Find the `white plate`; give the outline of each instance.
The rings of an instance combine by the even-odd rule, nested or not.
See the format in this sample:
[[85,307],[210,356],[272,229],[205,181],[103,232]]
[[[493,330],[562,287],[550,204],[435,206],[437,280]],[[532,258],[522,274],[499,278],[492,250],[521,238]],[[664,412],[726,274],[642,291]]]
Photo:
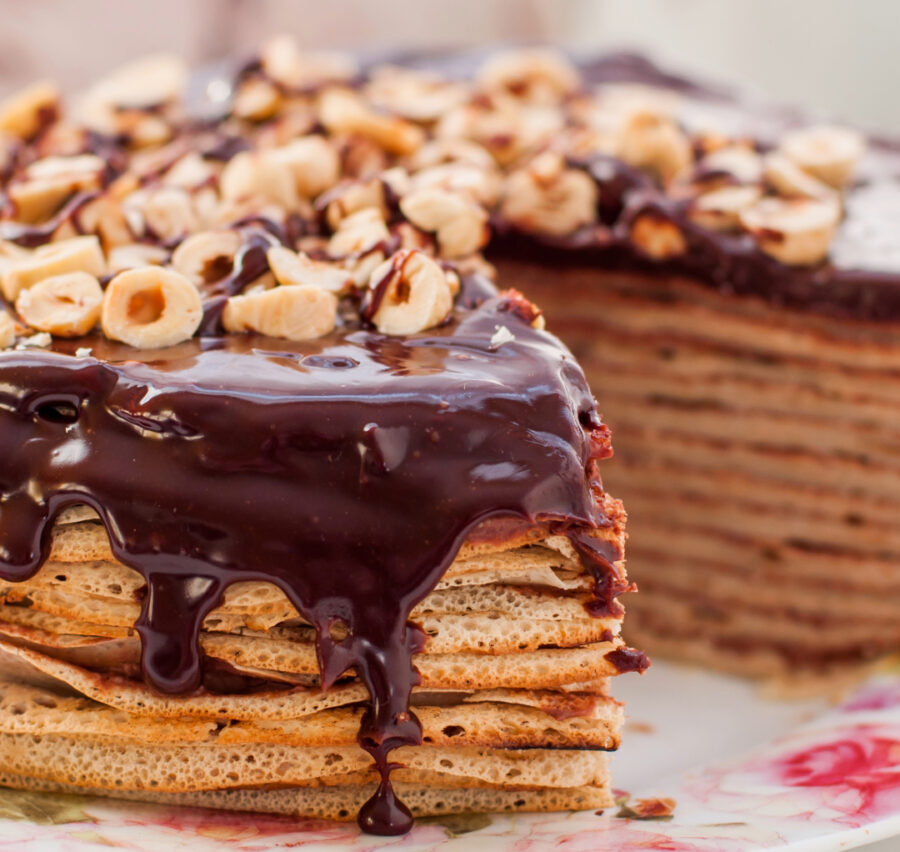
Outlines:
[[[17,819],[0,819],[0,852],[80,852],[113,848],[145,852],[259,852],[282,849],[343,850],[397,849],[406,852],[545,852],[562,847],[567,852],[662,850],[669,852],[744,852],[773,849],[789,852],[833,852],[900,835],[900,674],[885,674],[868,682],[838,707],[829,707],[823,700],[792,702],[765,700],[754,686],[741,681],[657,662],[645,677],[629,676],[617,680],[617,694],[627,702],[629,719],[624,743],[613,764],[614,781],[628,807],[638,812],[656,799],[674,799],[674,814],[668,819],[628,819],[620,805],[601,815],[592,813],[450,818],[417,827],[407,838],[384,839],[361,836],[354,827],[272,818],[64,797],[27,795],[0,790],[0,813]],[[888,841],[884,849],[900,848],[900,841]]]

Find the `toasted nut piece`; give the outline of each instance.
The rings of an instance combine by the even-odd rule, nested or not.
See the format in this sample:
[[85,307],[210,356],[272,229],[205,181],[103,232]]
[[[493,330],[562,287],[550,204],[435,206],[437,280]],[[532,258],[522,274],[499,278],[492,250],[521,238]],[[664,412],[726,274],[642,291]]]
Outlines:
[[673,223],[650,213],[645,213],[637,216],[631,225],[630,232],[630,237],[633,243],[646,255],[655,260],[663,260],[684,254],[688,248],[684,236],[679,228]]
[[163,184],[186,189],[196,188],[210,181],[216,174],[214,167],[196,152],[190,152],[177,160],[166,172],[162,179]]
[[422,230],[435,233],[442,257],[453,258],[465,256],[477,251],[486,244],[489,234],[487,226],[488,214],[481,206],[463,195],[436,188],[426,188],[410,193],[402,198],[399,207],[407,219]]
[[787,265],[810,265],[818,263],[826,257],[841,216],[840,205],[836,199],[821,199],[799,198],[791,199],[765,198],[740,213],[741,225],[756,237],[761,250]]
[[618,155],[627,163],[635,167],[649,170],[656,174],[663,182],[667,182],[689,166],[693,157],[691,145],[687,136],[671,119],[647,112],[638,112],[626,117],[618,136]]
[[388,239],[390,235],[383,218],[378,210],[370,207],[358,211],[342,220],[339,227],[329,241],[327,250],[331,257],[340,258],[348,255],[366,252]]
[[145,243],[129,243],[115,246],[107,252],[107,265],[110,273],[116,273],[129,269],[154,265],[163,265],[169,258],[169,252],[163,247]]
[[837,198],[835,190],[798,166],[795,162],[782,154],[775,152],[770,152],[764,159],[764,176],[767,183],[779,194],[788,197],[800,197],[826,199]]
[[16,330],[15,323],[6,311],[0,309],[0,349],[6,349],[14,344],[16,336]]
[[16,310],[25,322],[36,330],[46,332],[58,337],[77,337],[88,333],[99,322],[104,296],[103,291],[96,277],[84,272],[71,272],[42,280],[31,288],[20,293],[16,302]]
[[171,346],[191,338],[199,327],[203,313],[201,298],[197,288],[185,277],[176,271],[157,267],[144,267],[124,271],[116,275],[107,286],[101,316],[103,333],[110,339],[120,341],[137,348],[152,349]]
[[508,176],[500,211],[508,221],[525,230],[561,236],[570,234],[583,225],[595,222],[597,218],[598,191],[596,185],[589,175],[580,170],[566,169],[561,156],[548,152],[534,159],[526,169],[514,172]]
[[98,277],[105,273],[105,262],[98,238],[90,235],[52,243],[42,246],[26,257],[16,261],[4,274],[2,280],[3,293],[8,301],[15,302],[20,292],[33,286],[43,279],[69,272],[82,271]]
[[297,253],[281,246],[275,246],[267,250],[268,264],[278,283],[283,286],[310,286],[337,293],[350,289],[353,285],[353,280],[346,270],[333,265],[313,260],[303,253]]
[[171,264],[179,272],[197,285],[221,279],[231,272],[235,255],[240,249],[242,242],[241,236],[237,232],[229,230],[199,232],[188,237],[179,244],[172,254]]
[[428,141],[411,156],[407,162],[409,169],[414,172],[423,169],[449,164],[467,164],[479,167],[486,170],[494,169],[496,164],[494,159],[487,149],[477,143],[467,139],[455,138],[440,138]]
[[236,332],[254,331],[267,336],[283,338],[296,341],[315,339],[331,332],[335,327],[337,315],[337,297],[332,293],[317,287],[301,286],[297,287],[279,287],[271,290],[233,297],[228,300],[222,315],[222,324],[227,331]]
[[180,238],[197,228],[197,218],[193,205],[191,196],[186,190],[176,187],[160,186],[149,190],[140,190],[124,200],[123,210],[130,227],[135,234],[149,233],[166,243]]
[[312,135],[290,141],[288,144],[270,151],[271,156],[288,167],[295,180],[298,193],[305,198],[313,198],[336,184],[340,177],[340,158],[334,147],[323,136]]
[[562,111],[556,108],[521,102],[511,98],[494,97],[487,100],[469,103],[448,112],[441,118],[435,129],[436,136],[441,139],[461,138],[474,140],[490,152],[496,162],[502,165],[509,165],[530,151],[535,151],[545,146],[563,129],[564,117]]
[[93,155],[78,155],[80,156],[50,157],[35,161],[26,168],[23,179],[12,182],[8,188],[8,194],[15,204],[17,221],[38,222],[48,218],[71,195],[78,191],[93,189],[100,187],[104,161]]
[[700,164],[706,172],[722,172],[732,176],[738,183],[745,184],[757,183],[763,178],[763,157],[753,149],[745,145],[728,145],[716,149],[702,158]]
[[4,100],[0,105],[0,131],[7,133],[22,139],[30,139],[47,123],[47,119],[54,117],[58,110],[60,94],[55,84],[45,81],[34,84]]
[[353,214],[366,209],[375,209],[381,218],[386,217],[387,211],[383,181],[379,178],[372,178],[367,180],[347,181],[340,184],[319,201],[326,201],[325,214],[326,222],[332,230],[337,230],[343,221]]
[[857,163],[863,154],[866,146],[864,137],[854,130],[834,126],[822,125],[789,132],[782,139],[779,147],[784,154],[805,171],[832,187],[839,188],[845,185],[851,177]]
[[740,226],[740,211],[750,207],[762,197],[762,188],[753,184],[745,186],[723,186],[701,195],[694,201],[690,213],[691,219],[698,224],[713,230],[730,230]]
[[220,189],[223,199],[227,201],[255,197],[263,198],[289,210],[294,210],[300,205],[294,174],[290,166],[270,151],[246,151],[238,154],[227,163],[220,177]]
[[271,118],[278,111],[282,104],[282,97],[279,89],[267,80],[256,78],[246,79],[241,83],[234,96],[232,111],[235,116],[252,121],[261,121]]
[[97,175],[105,169],[105,163],[101,158],[92,154],[81,154],[70,156],[50,156],[33,162],[25,169],[26,177],[38,179],[87,175]]
[[86,96],[92,101],[124,109],[143,110],[172,102],[180,98],[186,84],[188,74],[186,66],[180,58],[169,55],[155,55],[141,58],[122,66],[93,86]]
[[[114,247],[133,243],[134,237],[129,227],[120,202],[109,193],[104,193],[79,208],[77,215],[79,230],[86,234],[96,234],[100,239],[104,249],[109,253]],[[54,239],[60,238],[55,234]]]
[[332,52],[302,52],[294,38],[289,35],[280,35],[271,39],[263,46],[260,57],[263,68],[267,75],[279,83],[293,89],[303,89],[322,83],[349,80],[355,76],[358,70],[356,61],[349,55]]
[[425,134],[421,128],[402,118],[376,112],[356,93],[347,89],[332,88],[323,92],[320,98],[319,107],[321,121],[330,132],[338,134],[357,134],[373,141],[388,152],[401,155],[411,154],[425,141]]
[[415,189],[438,188],[468,195],[487,207],[493,207],[497,202],[502,192],[503,183],[501,174],[493,164],[488,168],[467,163],[447,163],[419,170],[412,178],[411,183]]
[[579,74],[574,65],[562,54],[556,51],[538,48],[504,52],[494,56],[481,67],[476,78],[478,85],[488,91],[499,91],[528,100],[543,103],[556,103],[565,96],[576,91],[580,85]]
[[420,251],[406,250],[395,254],[372,272],[369,283],[370,290],[381,298],[372,319],[378,330],[385,334],[400,335],[412,334],[435,326],[442,322],[452,308],[453,297],[451,287],[443,270],[436,262]]
[[370,76],[365,91],[367,98],[378,107],[417,122],[427,122],[436,120],[445,112],[461,103],[467,97],[464,86],[446,80],[437,75],[415,69],[393,66],[381,66],[374,69]]

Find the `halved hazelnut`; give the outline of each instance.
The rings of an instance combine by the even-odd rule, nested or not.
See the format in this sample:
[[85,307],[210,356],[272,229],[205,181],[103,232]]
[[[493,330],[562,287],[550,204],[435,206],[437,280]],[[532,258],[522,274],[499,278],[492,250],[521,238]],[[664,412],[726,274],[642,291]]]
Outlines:
[[178,56],[160,54],[141,58],[122,66],[94,85],[87,94],[87,99],[122,109],[146,110],[179,100],[184,90],[188,76],[186,65]]
[[354,281],[347,271],[334,265],[313,260],[303,253],[298,253],[281,246],[274,246],[267,251],[268,264],[278,283],[283,286],[309,286],[335,293],[340,293],[351,289]]
[[706,172],[722,172],[732,176],[738,183],[745,184],[759,183],[763,176],[763,157],[752,148],[745,145],[734,144],[720,147],[704,156],[699,163]]
[[337,230],[345,219],[353,214],[366,209],[375,209],[383,219],[387,214],[384,184],[379,176],[364,180],[346,181],[333,188],[320,202],[327,202],[325,208],[325,218],[328,225],[332,230]]
[[651,213],[645,213],[637,216],[631,225],[630,232],[631,241],[647,256],[655,260],[663,260],[683,255],[687,250],[687,244],[684,236],[680,229],[672,222]]
[[54,83],[44,81],[33,84],[5,99],[0,105],[0,131],[22,139],[31,139],[47,122],[47,117],[54,117],[58,111],[60,96],[59,90]]
[[129,269],[154,265],[162,265],[169,260],[169,252],[163,247],[147,243],[131,243],[114,246],[107,253],[107,266],[110,273],[114,274]]
[[379,210],[369,207],[358,211],[342,219],[338,228],[329,240],[327,249],[330,256],[336,258],[340,258],[369,251],[377,245],[387,240],[390,235],[387,227]]
[[184,189],[192,189],[202,186],[216,176],[216,169],[206,160],[196,152],[190,152],[177,159],[165,172],[162,178],[162,184],[169,186],[178,187]]
[[123,212],[134,234],[149,233],[161,240],[168,243],[181,238],[197,228],[198,222],[191,194],[184,189],[172,186],[160,186],[152,189],[140,190],[123,201]]
[[169,347],[189,339],[194,335],[202,320],[203,310],[200,294],[195,286],[184,276],[172,270],[156,267],[143,267],[120,272],[110,282],[106,289],[101,316],[103,332],[110,339],[120,341],[137,348],[150,349]]
[[44,245],[29,254],[14,261],[2,277],[2,287],[4,295],[8,301],[15,302],[20,292],[33,286],[41,280],[68,272],[82,271],[98,277],[104,274],[106,268],[105,261],[98,238],[92,235],[78,237]]
[[319,102],[319,112],[321,121],[332,134],[357,134],[372,140],[387,152],[405,156],[415,151],[425,141],[425,134],[420,127],[400,117],[376,112],[366,103],[360,95],[348,89],[330,87],[321,94]]
[[303,89],[324,83],[351,80],[358,72],[357,62],[350,55],[333,52],[307,52],[301,51],[295,39],[291,35],[283,34],[270,39],[262,48],[260,58],[263,69],[270,78],[291,89]]
[[783,154],[805,171],[832,187],[839,188],[845,185],[851,177],[857,163],[864,153],[866,145],[864,137],[859,133],[848,128],[826,125],[812,127],[791,131],[784,135],[779,147]]
[[777,152],[770,152],[764,159],[764,176],[767,183],[779,194],[788,197],[801,197],[825,199],[832,199],[837,197],[834,189],[801,168],[789,158]]
[[596,222],[598,195],[596,184],[589,175],[580,170],[566,168],[562,156],[547,152],[536,158],[524,169],[513,172],[508,177],[501,205],[501,214],[511,223],[525,230],[559,236],[571,234],[581,226]]
[[16,310],[25,322],[32,328],[60,337],[78,337],[86,334],[99,322],[104,296],[103,291],[96,277],[84,272],[71,272],[45,279],[20,293],[16,301]]
[[429,140],[408,158],[407,162],[409,169],[413,172],[433,167],[450,164],[463,164],[472,165],[487,170],[493,169],[497,166],[495,160],[488,150],[481,145],[468,139],[447,137]]
[[223,200],[232,201],[252,197],[259,197],[278,205],[287,210],[296,210],[300,203],[295,177],[290,165],[271,151],[245,151],[234,156],[225,167],[220,177],[220,189]]
[[171,263],[174,268],[197,286],[226,277],[232,270],[234,258],[242,244],[241,235],[232,230],[216,230],[195,233],[183,240],[172,253]]
[[250,78],[240,84],[234,96],[232,110],[234,116],[250,121],[265,121],[277,113],[282,104],[282,96],[278,88],[269,81],[258,78]]
[[374,69],[365,88],[365,96],[376,106],[417,122],[430,122],[436,120],[445,112],[461,103],[467,96],[466,90],[462,85],[448,81],[438,75],[416,69],[386,65]]
[[795,198],[791,199],[765,198],[740,213],[741,223],[746,230],[755,236],[761,250],[787,265],[813,265],[825,259],[841,217],[840,204],[834,199]]
[[558,103],[561,99],[577,90],[580,85],[580,76],[575,66],[560,52],[542,48],[531,48],[504,52],[493,56],[479,70],[476,77],[477,85],[487,91],[499,91],[515,97],[546,104]]
[[489,168],[463,162],[437,165],[420,170],[412,176],[411,184],[414,189],[441,189],[468,195],[487,207],[493,207],[497,202],[502,192],[502,175],[493,163]]
[[740,212],[756,203],[762,197],[762,188],[756,185],[736,186],[723,186],[700,195],[692,204],[690,214],[692,220],[696,223],[712,230],[720,231],[731,230],[740,226]]
[[289,286],[230,298],[223,311],[222,322],[226,330],[232,332],[254,331],[267,336],[299,341],[318,338],[332,331],[335,327],[337,315],[337,299],[335,294],[317,287],[303,286]]
[[[121,203],[110,193],[106,192],[82,205],[77,212],[78,229],[85,234],[94,234],[99,237],[104,249],[108,252],[117,246],[131,244],[135,238],[128,225]],[[59,239],[58,233],[54,235],[54,240]]]
[[433,260],[419,250],[400,251],[372,272],[369,283],[370,289],[379,300],[372,320],[380,332],[391,335],[404,335],[413,334],[435,326],[442,322],[452,308],[453,298],[451,288],[443,269]]
[[673,120],[648,112],[637,112],[625,118],[618,135],[618,156],[632,166],[653,172],[665,183],[683,171],[692,163],[693,155],[690,140]]
[[411,192],[402,198],[399,205],[402,212],[410,222],[425,231],[435,233],[442,258],[453,258],[465,256],[476,252],[486,244],[489,235],[487,212],[479,205],[466,196],[437,188],[426,188]]
[[76,192],[95,189],[100,186],[104,163],[100,158],[93,155],[80,155],[61,157],[49,157],[34,162],[26,168],[22,179],[11,182],[7,189],[8,195],[15,205],[16,219],[23,222],[40,222],[51,216],[65,200]]
[[329,141],[318,135],[310,135],[292,141],[281,147],[270,150],[269,155],[287,166],[294,178],[297,191],[305,198],[314,198],[335,185],[340,178],[341,163],[338,153]]

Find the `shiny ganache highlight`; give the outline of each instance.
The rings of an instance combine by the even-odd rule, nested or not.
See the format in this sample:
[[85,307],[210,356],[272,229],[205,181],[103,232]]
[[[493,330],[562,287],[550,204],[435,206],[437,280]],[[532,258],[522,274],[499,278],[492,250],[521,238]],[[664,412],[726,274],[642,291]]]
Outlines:
[[[619,611],[615,597],[628,587],[613,564],[622,554],[591,532],[608,522],[598,508],[597,459],[609,454],[609,440],[579,366],[554,337],[531,326],[525,300],[513,295],[493,296],[475,309],[458,308],[441,328],[407,338],[391,338],[357,325],[304,345],[247,336],[198,338],[167,350],[142,352],[95,338],[56,343],[53,349],[0,352],[0,577],[17,582],[34,575],[48,556],[54,519],[67,506],[86,503],[101,516],[115,557],[141,574],[146,584],[139,621],[144,679],[163,693],[185,693],[203,688],[203,661],[197,638],[204,618],[220,603],[226,586],[241,581],[271,581],[315,627],[323,689],[353,669],[368,688],[371,699],[361,724],[358,741],[373,757],[382,779],[376,794],[362,809],[358,821],[366,831],[388,834],[409,830],[412,816],[391,790],[389,752],[400,745],[420,742],[421,728],[408,703],[417,675],[410,657],[424,646],[425,635],[407,619],[413,606],[432,590],[464,541],[489,522],[542,523],[571,538],[596,579],[596,611]],[[490,341],[501,324],[513,337],[497,347]],[[646,667],[644,658],[621,660],[624,670]]]

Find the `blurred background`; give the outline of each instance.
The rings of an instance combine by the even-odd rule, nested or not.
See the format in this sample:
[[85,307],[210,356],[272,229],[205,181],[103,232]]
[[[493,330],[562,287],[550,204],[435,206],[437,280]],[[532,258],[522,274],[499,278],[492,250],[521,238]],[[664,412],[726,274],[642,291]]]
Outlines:
[[373,50],[391,48],[463,47],[500,42],[548,42],[586,52],[617,46],[644,50],[672,67],[736,83],[784,101],[801,103],[821,115],[851,120],[874,129],[900,130],[900,112],[896,108],[897,37],[900,32],[900,4],[894,0],[518,0],[184,0],[129,2],[115,0],[0,0],[4,23],[0,37],[0,95],[39,77],[53,77],[73,89],[136,55],[151,51],[174,50],[197,62],[248,52],[266,36],[281,30],[292,32],[304,46]]

